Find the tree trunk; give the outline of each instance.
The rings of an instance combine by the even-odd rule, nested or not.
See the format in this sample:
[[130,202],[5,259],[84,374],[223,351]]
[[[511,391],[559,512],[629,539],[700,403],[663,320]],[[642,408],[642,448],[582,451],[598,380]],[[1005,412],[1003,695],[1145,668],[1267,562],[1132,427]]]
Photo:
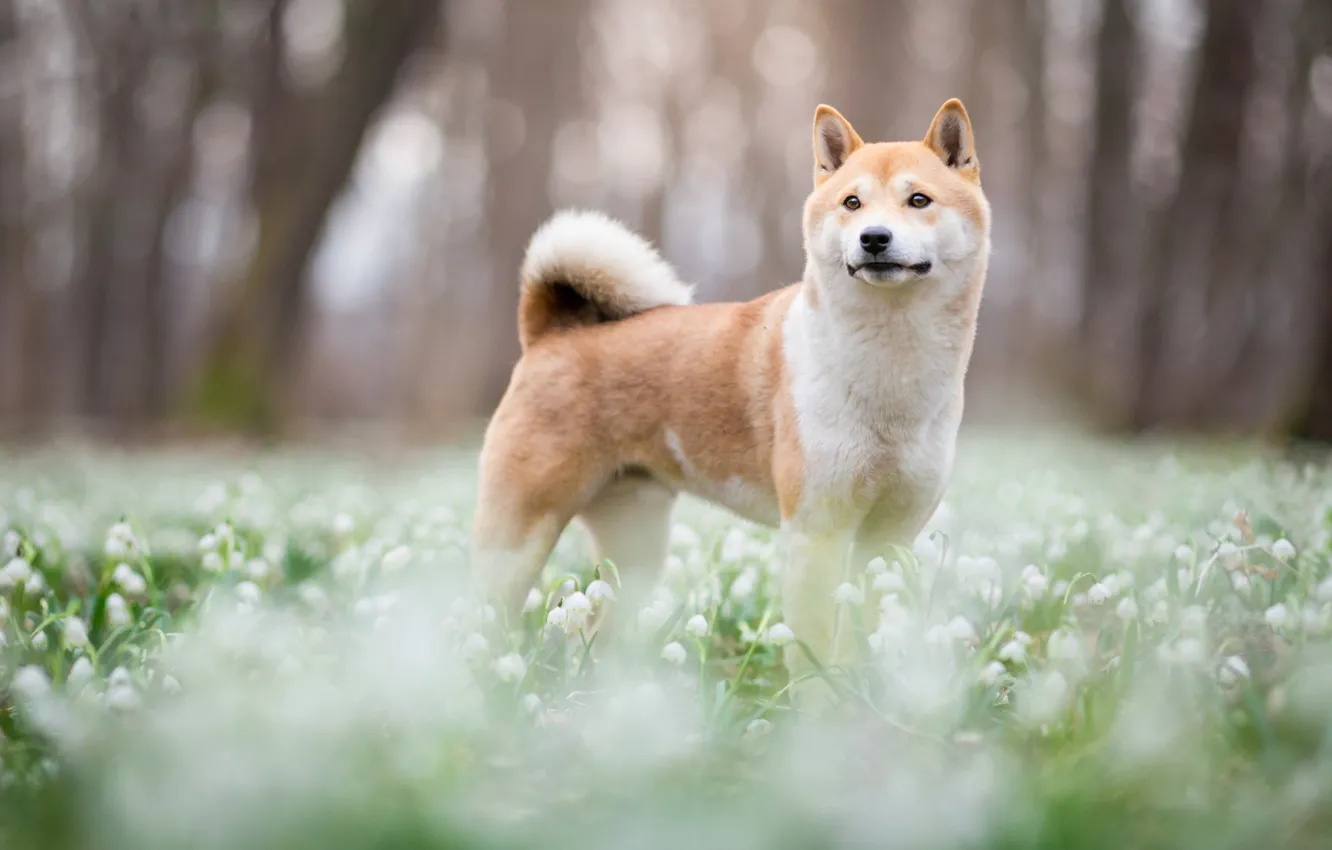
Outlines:
[[[25,357],[28,337],[34,331],[28,324],[31,287],[26,275],[25,258],[27,241],[26,196],[24,185],[26,154],[23,124],[23,99],[21,85],[14,81],[0,87],[0,416],[13,426],[36,412],[26,409],[27,395],[24,378],[29,372]],[[19,49],[20,35],[16,11],[12,2],[0,2],[0,55]]]
[[529,2],[506,0],[503,36],[494,49],[488,68],[493,102],[502,101],[520,108],[523,118],[523,145],[510,156],[498,161],[493,158],[495,150],[514,150],[512,140],[492,135],[512,131],[507,122],[488,120],[486,129],[489,175],[486,220],[490,272],[484,314],[485,327],[496,329],[485,352],[475,399],[468,409],[490,411],[502,396],[520,350],[515,329],[519,291],[518,272],[525,247],[535,228],[554,211],[547,190],[550,176],[552,139],[562,123],[576,116],[582,100],[579,35],[586,18],[587,0]]
[[[232,299],[219,321],[194,406],[206,422],[269,433],[278,427],[283,407],[281,400],[301,335],[309,299],[308,262],[324,227],[331,206],[345,185],[372,119],[392,93],[401,70],[418,48],[437,31],[440,0],[353,0],[347,4],[342,63],[328,83],[310,96],[281,91],[269,108],[255,115],[257,155],[250,188],[252,207],[257,216],[258,235],[253,257],[232,291]],[[280,23],[280,8],[273,20]]]
[[1135,289],[1142,235],[1137,225],[1144,212],[1132,185],[1130,165],[1135,78],[1137,39],[1127,0],[1105,0],[1096,47],[1096,83],[1093,142],[1091,150],[1083,282],[1084,287],[1080,329],[1093,401],[1106,408],[1110,419],[1132,397],[1122,369],[1116,367],[1127,353],[1123,347],[1131,314],[1124,301]]
[[1245,104],[1256,66],[1256,39],[1262,4],[1242,0],[1209,0],[1197,81],[1181,152],[1178,188],[1154,230],[1155,240],[1148,255],[1152,262],[1148,270],[1151,287],[1144,297],[1138,365],[1138,390],[1133,412],[1133,425],[1138,429],[1181,426],[1189,404],[1184,394],[1196,375],[1198,358],[1207,356],[1207,346],[1225,342],[1207,339],[1204,345],[1170,346],[1169,341],[1180,338],[1186,329],[1205,326],[1209,304],[1219,296],[1218,280],[1224,280],[1241,261],[1249,240],[1235,238],[1236,204],[1242,202],[1238,195]]

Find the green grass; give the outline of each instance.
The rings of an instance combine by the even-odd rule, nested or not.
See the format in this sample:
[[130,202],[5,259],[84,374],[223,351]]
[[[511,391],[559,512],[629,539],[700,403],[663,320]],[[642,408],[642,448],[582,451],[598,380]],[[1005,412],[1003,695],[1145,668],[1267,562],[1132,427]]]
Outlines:
[[83,448],[0,457],[0,519],[4,646],[0,659],[0,846],[44,848],[613,847],[1324,847],[1332,824],[1332,514],[1332,472],[1267,456],[1258,448],[1129,447],[1015,435],[966,438],[946,505],[914,546],[852,569],[864,663],[825,673],[843,701],[829,718],[805,717],[794,703],[772,627],[781,623],[779,535],[690,500],[679,506],[661,593],[645,612],[623,612],[638,627],[622,653],[610,654],[573,625],[547,626],[551,606],[576,609],[596,577],[616,585],[616,570],[593,563],[581,532],[571,528],[543,573],[537,606],[512,623],[459,599],[474,485],[471,454],[449,450],[384,460],[308,450],[256,455],[210,450],[125,454]]

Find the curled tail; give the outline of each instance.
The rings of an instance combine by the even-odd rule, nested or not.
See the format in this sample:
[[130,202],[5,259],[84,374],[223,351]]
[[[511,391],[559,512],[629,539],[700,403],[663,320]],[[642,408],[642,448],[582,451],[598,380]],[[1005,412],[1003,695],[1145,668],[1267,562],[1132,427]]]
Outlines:
[[658,306],[690,304],[693,288],[680,281],[672,268],[648,242],[619,223],[597,212],[565,211],[555,215],[533,234],[520,273],[519,337],[524,349],[545,334],[558,329],[614,321]]

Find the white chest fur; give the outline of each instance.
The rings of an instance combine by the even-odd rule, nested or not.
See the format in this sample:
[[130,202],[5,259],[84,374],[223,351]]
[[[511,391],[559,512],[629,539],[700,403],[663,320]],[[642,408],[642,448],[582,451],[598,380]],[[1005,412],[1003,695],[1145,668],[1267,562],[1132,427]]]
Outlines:
[[854,528],[872,513],[896,517],[904,528],[924,522],[942,494],[951,470],[962,409],[961,387],[971,340],[958,340],[959,328],[940,319],[938,307],[925,298],[884,304],[885,299],[853,305],[811,307],[803,293],[791,306],[784,327],[784,354],[791,376],[792,397],[804,464],[800,523],[816,527]]

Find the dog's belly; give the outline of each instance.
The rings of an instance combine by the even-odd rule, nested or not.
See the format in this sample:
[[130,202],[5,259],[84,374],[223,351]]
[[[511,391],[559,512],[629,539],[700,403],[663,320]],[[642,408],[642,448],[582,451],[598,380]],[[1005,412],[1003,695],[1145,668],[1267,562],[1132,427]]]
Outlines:
[[736,475],[719,482],[697,477],[687,478],[679,482],[680,488],[686,492],[723,507],[748,520],[775,527],[780,524],[780,513],[776,494],[771,489],[750,483]]

